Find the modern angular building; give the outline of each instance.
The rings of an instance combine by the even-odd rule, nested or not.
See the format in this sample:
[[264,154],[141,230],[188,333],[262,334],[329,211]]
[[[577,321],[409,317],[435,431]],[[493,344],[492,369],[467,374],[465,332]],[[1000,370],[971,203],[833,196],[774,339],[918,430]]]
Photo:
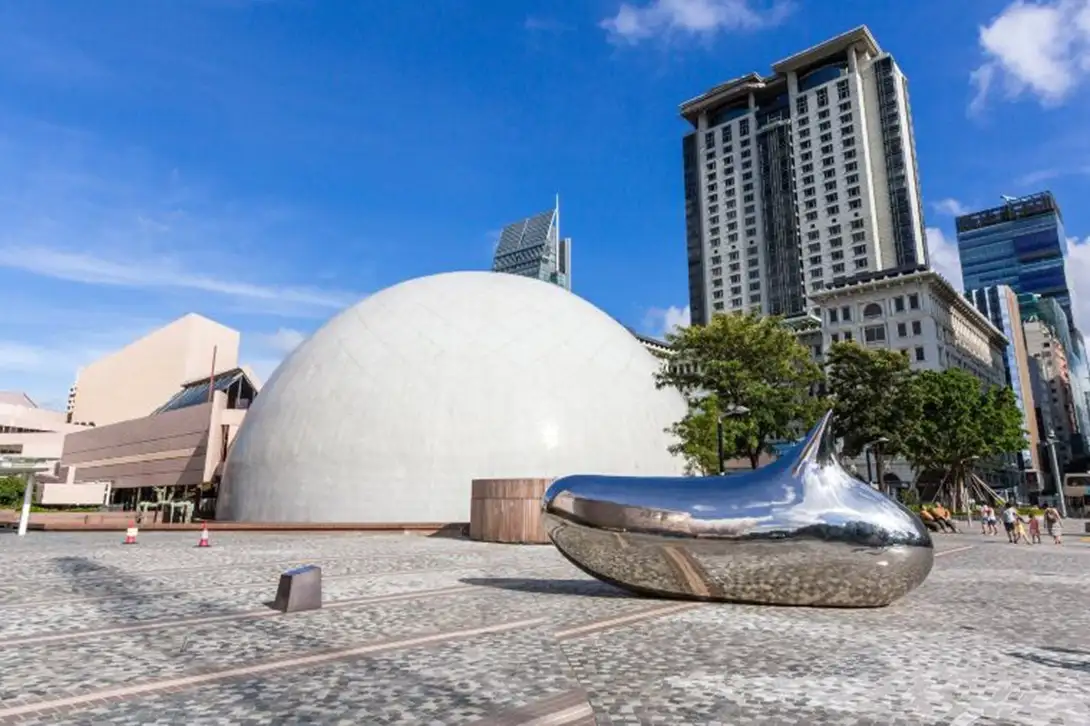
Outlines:
[[1004,383],[1012,389],[1023,418],[1023,427],[1027,434],[1027,448],[1017,454],[1017,465],[1022,474],[1023,480],[1029,484],[1038,481],[1043,468],[1041,464],[1040,431],[1038,421],[1032,370],[1018,298],[1010,287],[1002,285],[965,291],[965,297],[1003,333],[1010,343],[1006,348],[1003,355]]
[[508,225],[502,231],[493,260],[493,271],[519,275],[553,283],[570,290],[571,286],[571,239],[561,237],[559,231],[559,197],[554,208]]
[[68,411],[68,422],[101,426],[148,416],[173,395],[185,382],[237,368],[240,340],[240,332],[196,314],[188,314],[81,369],[70,392]]
[[694,128],[683,140],[690,306],[693,324],[705,324],[715,312],[749,311],[793,317],[815,316],[810,294],[855,275],[894,268],[915,269],[928,261],[913,132],[906,79],[890,54],[881,49],[867,27],[862,26],[773,64],[771,76],[754,73],[726,82],[681,105],[680,113]]
[[1048,191],[1015,199],[1010,197],[1002,205],[959,217],[956,221],[958,247],[964,286],[968,290],[997,285],[1007,285],[1017,294],[1032,293],[1056,299],[1067,318],[1068,326],[1074,335],[1075,329],[1065,263],[1066,238],[1060,209],[1053,195]]

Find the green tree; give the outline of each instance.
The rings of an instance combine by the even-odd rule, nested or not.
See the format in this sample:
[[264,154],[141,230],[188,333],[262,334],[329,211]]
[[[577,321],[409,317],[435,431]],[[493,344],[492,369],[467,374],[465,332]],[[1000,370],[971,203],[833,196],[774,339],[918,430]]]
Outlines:
[[913,384],[920,408],[920,417],[905,442],[905,455],[915,470],[920,471],[931,469],[945,472],[944,481],[955,495],[954,507],[965,508],[965,484],[977,460],[986,460],[1022,450],[1026,445],[1021,415],[1012,391],[1007,386],[984,389],[979,379],[962,369],[952,368],[941,372],[923,371],[914,375]]
[[[714,406],[713,425],[720,410],[729,414],[740,406],[747,410],[744,414],[724,418],[725,456],[745,455],[754,469],[758,466],[760,454],[768,452],[775,441],[793,437],[816,420],[823,404],[811,394],[823,377],[821,369],[811,358],[809,351],[777,317],[748,314],[716,314],[708,325],[683,328],[666,336],[673,351],[666,366],[655,376],[658,387],[676,387],[689,402],[689,413],[672,432],[680,436],[699,434],[706,438],[707,421],[693,422],[693,417],[705,417]],[[715,402],[701,407],[700,401],[712,396]],[[695,451],[700,445],[693,439],[691,446]]]
[[682,457],[685,462],[685,470],[688,475],[709,476],[718,472],[717,420],[719,416],[719,407],[714,395],[694,401],[689,404],[689,412],[682,420],[675,423],[668,429],[679,441],[669,447],[670,453]]
[[2,476],[0,479],[0,509],[17,507],[21,506],[25,485],[24,480],[22,476]]
[[920,412],[910,364],[906,356],[899,352],[886,349],[870,349],[853,342],[843,342],[832,345],[827,356],[827,391],[834,403],[834,434],[843,441],[843,451],[847,456],[856,457],[869,445],[874,456],[877,481],[884,487],[885,461],[903,453],[907,439],[918,420]]

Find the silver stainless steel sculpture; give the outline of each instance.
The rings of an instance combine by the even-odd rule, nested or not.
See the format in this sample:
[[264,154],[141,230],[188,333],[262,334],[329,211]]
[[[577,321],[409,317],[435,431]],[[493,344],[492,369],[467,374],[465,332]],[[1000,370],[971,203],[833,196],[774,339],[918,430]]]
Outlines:
[[846,472],[834,455],[830,412],[813,428],[804,441],[767,466],[735,477],[653,478],[576,475],[557,480],[543,496],[545,529],[561,553],[581,569],[600,579],[638,593],[674,597],[769,604],[844,607],[878,607],[887,605],[923,583],[933,566],[933,545],[928,530],[912,512]]

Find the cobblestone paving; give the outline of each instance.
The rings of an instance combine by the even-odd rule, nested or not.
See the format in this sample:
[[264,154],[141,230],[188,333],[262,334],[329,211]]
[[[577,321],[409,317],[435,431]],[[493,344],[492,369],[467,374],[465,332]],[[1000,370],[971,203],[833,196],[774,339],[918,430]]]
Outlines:
[[[855,611],[772,608],[710,604],[679,608],[673,602],[631,597],[578,573],[550,547],[505,547],[438,538],[337,534],[218,534],[211,550],[198,550],[188,533],[145,533],[136,547],[122,547],[112,534],[32,534],[23,540],[1,534],[0,639],[14,644],[0,650],[0,724],[419,724],[528,723],[534,704],[566,703],[574,716],[549,723],[584,724],[567,693],[585,694],[600,724],[915,724],[961,726],[1090,724],[1090,544],[1015,546],[974,535],[942,537],[935,569],[922,588],[888,609]],[[325,610],[284,616],[265,609],[281,570],[310,561],[323,566]]]

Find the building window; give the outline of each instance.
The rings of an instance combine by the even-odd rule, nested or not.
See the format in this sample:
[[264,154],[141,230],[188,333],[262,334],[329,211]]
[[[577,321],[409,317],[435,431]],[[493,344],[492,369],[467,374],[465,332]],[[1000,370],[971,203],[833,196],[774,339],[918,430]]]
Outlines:
[[845,265],[842,263],[837,263],[832,266],[832,271],[834,274],[843,273],[845,270]]
[[925,349],[922,347],[915,347],[915,360],[919,362],[925,361],[926,358],[925,353]]
[[818,107],[823,107],[827,106],[829,101],[827,88],[819,88],[816,93],[816,100]]
[[832,308],[828,310],[828,319],[830,323],[838,323],[838,312],[836,308]]
[[849,322],[852,320],[851,307],[847,306],[841,307],[841,317],[844,322]]
[[839,334],[835,333],[834,333],[830,335],[830,339],[832,343],[840,342],[839,341]]
[[864,328],[864,338],[866,343],[873,343],[884,342],[886,339],[886,330],[884,325],[873,325]]
[[853,335],[851,331],[845,331],[843,334],[844,341],[847,342],[851,342],[853,339]]
[[863,313],[864,318],[873,318],[882,317],[883,313],[882,306],[876,302],[868,303],[864,308]]
[[904,312],[905,308],[904,300],[903,296],[897,296],[893,299],[894,307],[894,311],[898,313]]
[[920,303],[918,294],[914,293],[908,295],[908,299],[909,309],[916,310],[920,308]]
[[860,230],[864,228],[864,221],[861,219],[856,219],[851,221],[850,225],[852,230]]
[[907,327],[905,323],[902,322],[897,324],[898,337],[907,337]]
[[918,321],[912,321],[912,329],[913,335],[917,336],[922,334],[922,326],[921,322],[917,320]]

